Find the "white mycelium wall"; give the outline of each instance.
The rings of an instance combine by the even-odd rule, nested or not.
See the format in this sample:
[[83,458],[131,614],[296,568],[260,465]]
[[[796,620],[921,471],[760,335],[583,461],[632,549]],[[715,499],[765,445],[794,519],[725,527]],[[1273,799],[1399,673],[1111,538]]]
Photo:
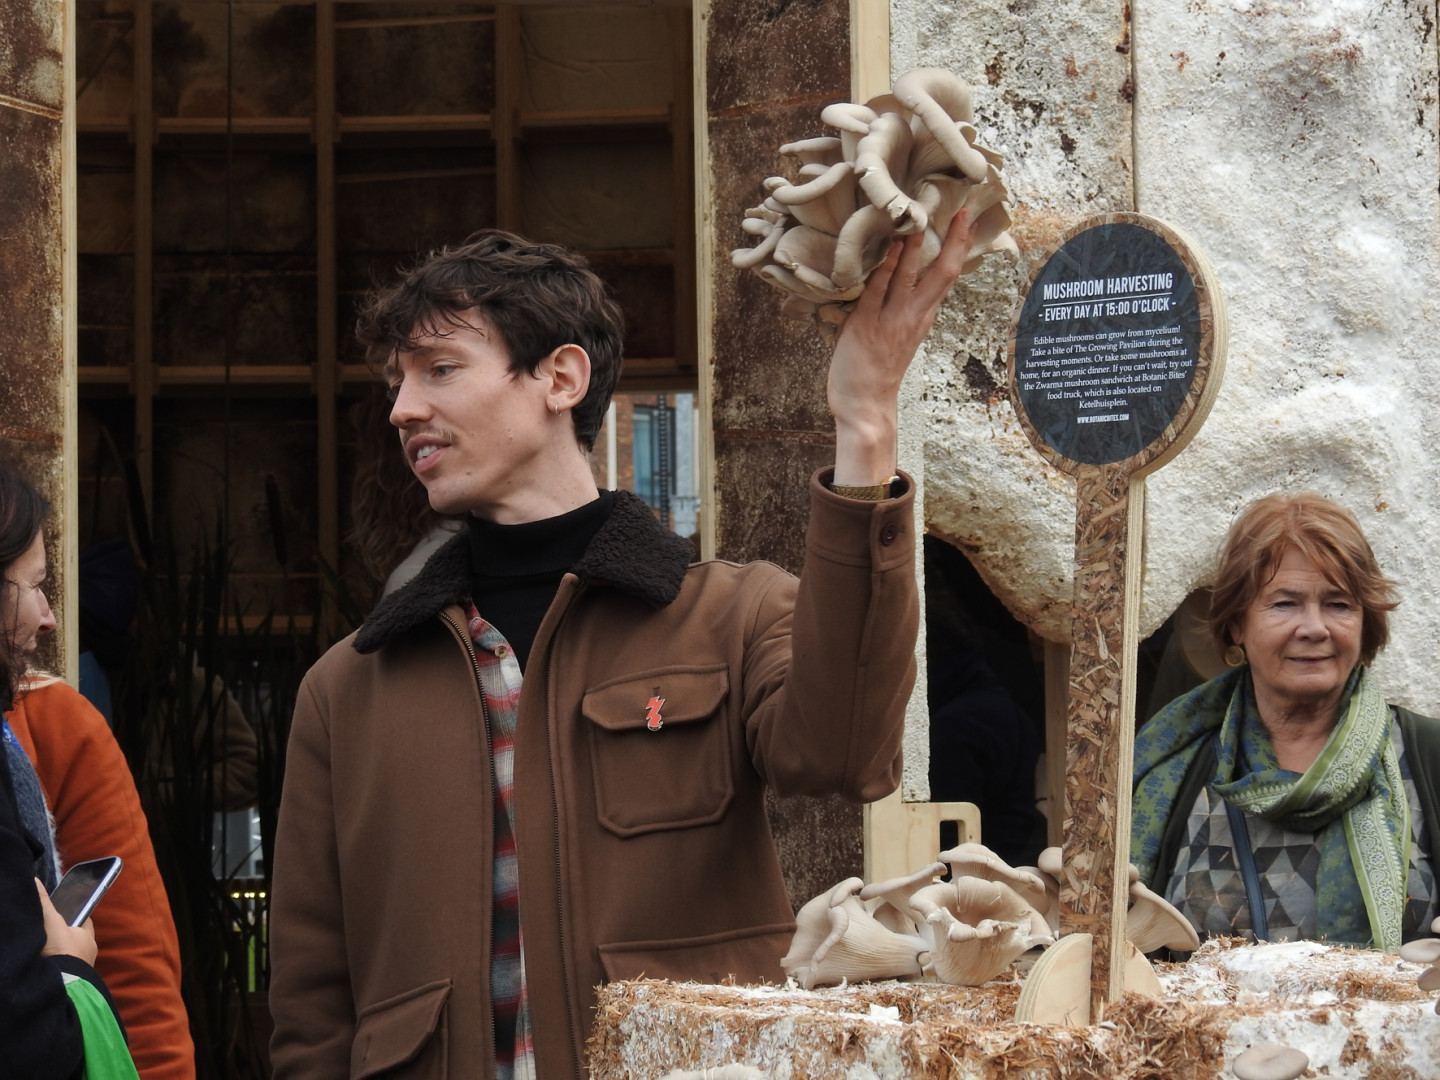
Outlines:
[[1277,490],[1314,489],[1355,512],[1387,572],[1401,583],[1403,603],[1392,619],[1392,645],[1375,667],[1390,700],[1440,712],[1440,601],[1430,583],[1440,572],[1440,471],[1434,464],[1440,424],[1440,313],[1435,302],[1440,214],[1436,139],[1437,51],[1434,5],[1348,0],[1135,0],[1130,23],[1122,0],[893,0],[892,69],[947,66],[973,85],[981,141],[1003,152],[1023,262],[1012,268],[995,256],[956,291],[930,344],[918,408],[925,423],[926,520],[930,529],[963,549],[1015,615],[1051,641],[1068,638],[1073,536],[1073,483],[1043,464],[1020,430],[1005,391],[1005,344],[1019,290],[1063,231],[1090,213],[1134,208],[1187,232],[1212,262],[1229,305],[1230,343],[1223,387],[1210,418],[1189,448],[1148,480],[1141,636],[1151,633],[1194,587],[1207,582],[1217,546],[1237,509],[1251,498]]

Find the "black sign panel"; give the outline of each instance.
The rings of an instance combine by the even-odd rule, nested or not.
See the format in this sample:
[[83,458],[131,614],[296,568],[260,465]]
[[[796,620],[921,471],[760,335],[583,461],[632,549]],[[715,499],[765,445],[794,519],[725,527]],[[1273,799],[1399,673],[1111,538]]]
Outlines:
[[1020,407],[1037,436],[1059,456],[1086,465],[1108,465],[1128,460],[1150,446],[1176,420],[1194,380],[1201,342],[1201,311],[1192,276],[1177,251],[1158,233],[1130,223],[1106,223],[1084,230],[1066,241],[1036,276],[1022,307],[1015,336],[1013,377]]

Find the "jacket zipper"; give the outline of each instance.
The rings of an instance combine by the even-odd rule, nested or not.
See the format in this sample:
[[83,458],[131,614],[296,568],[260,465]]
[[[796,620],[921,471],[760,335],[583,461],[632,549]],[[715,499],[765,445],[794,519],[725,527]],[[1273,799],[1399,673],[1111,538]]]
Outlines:
[[[487,754],[491,772],[492,826],[492,912],[490,922],[490,965],[493,966],[496,945],[493,909],[494,894],[493,866],[494,860],[493,844],[494,816],[494,803],[498,789],[498,778],[495,771],[491,719],[477,655],[468,633],[456,624],[446,611],[440,611],[440,617],[458,636],[469,658],[480,702]],[[491,1034],[492,1060],[498,1052],[498,1032],[495,1021],[494,1004],[492,1000],[489,1016]],[[491,971],[487,969],[483,974],[487,997],[490,995]]]

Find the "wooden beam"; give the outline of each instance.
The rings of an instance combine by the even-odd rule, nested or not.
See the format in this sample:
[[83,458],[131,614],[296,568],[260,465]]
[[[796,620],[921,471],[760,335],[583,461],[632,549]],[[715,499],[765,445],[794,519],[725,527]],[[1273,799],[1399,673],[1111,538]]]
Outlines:
[[674,353],[677,366],[693,371],[696,364],[696,261],[695,177],[693,152],[694,122],[692,44],[689,12],[677,7],[669,13],[672,32],[672,67],[670,121],[673,222]]
[[1064,799],[1067,747],[1070,657],[1069,644],[1046,641],[1044,646],[1045,766],[1047,846],[1062,846],[1064,839]]
[[336,30],[399,28],[427,25],[445,25],[494,21],[495,13],[477,12],[462,14],[352,19],[335,21],[334,26]]
[[850,0],[851,87],[854,101],[861,102],[889,91],[891,87],[890,58],[890,29],[888,0]]
[[494,122],[492,113],[452,114],[422,114],[391,116],[339,116],[336,126],[340,135],[400,133],[404,134],[479,131],[490,131]]
[[63,3],[59,13],[64,25],[62,50],[61,189],[60,201],[62,236],[61,273],[62,325],[62,381],[56,389],[61,396],[62,415],[61,448],[63,482],[58,503],[58,521],[51,528],[59,533],[60,577],[62,592],[57,596],[61,675],[72,685],[79,685],[79,611],[78,400],[76,392],[76,373],[78,357],[78,231],[76,137],[76,3]]
[[138,477],[147,513],[153,518],[153,475],[155,367],[153,357],[153,154],[155,139],[155,120],[153,108],[153,0],[135,0],[135,25],[133,47],[134,210],[134,280],[132,386],[134,397],[134,453]]
[[231,117],[219,116],[215,117],[160,117],[155,119],[155,133],[160,136],[181,135],[210,135],[222,137],[232,133],[238,136],[273,135],[310,136],[313,122],[307,117],[261,117],[241,116]]
[[499,227],[518,232],[523,229],[523,201],[521,196],[518,127],[522,87],[522,53],[520,17],[515,5],[505,4],[496,7],[495,48],[495,100],[491,115],[491,128],[496,158],[496,222]]
[[1091,1016],[1099,1020],[1107,1003],[1121,1000],[1127,953],[1123,919],[1127,907],[1135,681],[1134,667],[1142,572],[1144,480],[1126,466],[1086,466],[1077,470],[1075,611],[1069,682],[1069,712],[1065,788],[1064,880],[1061,884],[1061,931],[1091,934]]
[[714,344],[712,330],[715,308],[712,272],[716,251],[712,225],[714,188],[710,164],[710,146],[707,102],[706,49],[711,0],[695,0],[691,11],[692,61],[693,175],[694,179],[693,224],[695,239],[694,263],[695,271],[696,364],[698,373],[697,404],[700,435],[698,459],[700,507],[699,549],[701,559],[713,559],[717,552],[717,502],[715,482],[714,399]]
[[979,807],[969,802],[904,802],[900,792],[864,806],[864,879],[870,884],[912,873],[935,861],[940,852],[941,823],[952,822],[957,826],[957,843],[981,842],[981,821]]
[[[336,211],[335,146],[338,138],[336,103],[336,0],[316,0],[315,116],[314,121],[316,165],[316,354],[313,360],[314,389],[316,398],[317,546],[319,557],[338,573],[340,548],[337,401],[340,385],[337,331],[338,309],[336,258]],[[326,608],[327,622],[336,616]]]

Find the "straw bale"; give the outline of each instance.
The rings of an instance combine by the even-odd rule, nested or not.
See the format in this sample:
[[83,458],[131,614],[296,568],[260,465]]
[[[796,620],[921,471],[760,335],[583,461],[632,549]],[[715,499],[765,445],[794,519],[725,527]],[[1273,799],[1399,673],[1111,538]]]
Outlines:
[[1440,1074],[1440,1018],[1434,1014],[1434,997],[1415,986],[1421,966],[1376,952],[1305,943],[1253,946],[1232,939],[1207,942],[1186,964],[1157,964],[1165,998],[1128,995],[1109,1007],[1101,1023],[1081,1028],[1012,1021],[1022,982],[1016,974],[973,989],[926,982],[880,982],[803,991],[791,986],[715,986],[640,980],[603,986],[589,1049],[592,1080],[657,1080],[673,1069],[702,1069],[737,1063],[756,1067],[777,1080],[807,1080],[843,1075],[849,1080],[1069,1080],[1098,1076],[1123,1080],[1214,1080],[1248,1045],[1277,1041],[1306,1051],[1315,1075],[1362,1080],[1407,1080]]

